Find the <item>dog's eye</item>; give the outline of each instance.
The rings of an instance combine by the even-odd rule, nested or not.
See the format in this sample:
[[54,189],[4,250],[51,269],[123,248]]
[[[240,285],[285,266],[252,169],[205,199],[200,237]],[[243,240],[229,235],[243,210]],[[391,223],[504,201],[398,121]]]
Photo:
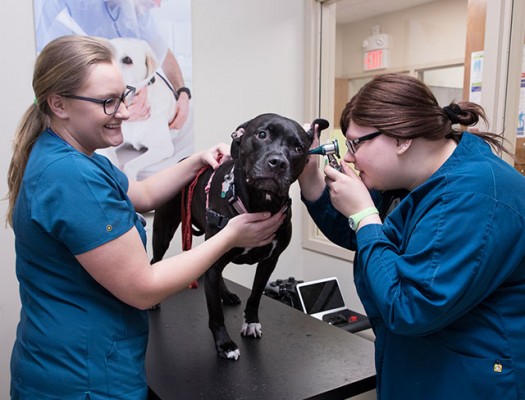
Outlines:
[[133,63],[132,59],[128,56],[127,56],[123,58],[122,61],[123,64],[129,65],[133,64]]
[[257,134],[257,138],[260,139],[266,139],[267,135],[267,132],[265,131],[259,131]]
[[295,146],[295,151],[299,154],[303,154],[304,152],[304,151],[303,147],[299,146],[297,146],[296,148]]

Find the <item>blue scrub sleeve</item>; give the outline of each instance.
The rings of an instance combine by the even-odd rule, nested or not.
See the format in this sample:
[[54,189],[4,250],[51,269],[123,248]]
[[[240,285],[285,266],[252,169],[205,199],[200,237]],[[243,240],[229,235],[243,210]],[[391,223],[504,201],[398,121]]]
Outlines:
[[122,180],[114,168],[101,169],[94,161],[83,155],[71,155],[55,162],[42,171],[31,201],[31,216],[36,223],[58,241],[63,243],[73,254],[80,254],[97,247],[120,236],[131,229],[134,225],[135,211],[126,193],[127,186],[121,184]]
[[355,250],[355,234],[349,227],[347,218],[334,208],[331,202],[328,188],[325,189],[321,196],[318,200],[312,202],[307,200],[301,196],[301,199],[307,208],[309,214],[320,231],[333,243],[341,247],[352,250]]
[[[357,234],[359,267],[356,271],[389,329],[395,333],[416,336],[434,333],[458,319],[482,301],[484,297],[509,277],[514,266],[519,264],[519,260],[513,259],[513,240],[501,240],[506,220],[510,222],[518,217],[513,210],[485,195],[473,193],[448,194],[418,209],[417,215],[397,215],[402,219],[407,218],[414,222],[402,233],[406,238],[406,248],[397,248],[402,244],[397,244],[390,239],[389,230],[396,226],[366,225]],[[410,212],[411,207],[408,203],[401,212]],[[500,223],[493,224],[494,219]]]

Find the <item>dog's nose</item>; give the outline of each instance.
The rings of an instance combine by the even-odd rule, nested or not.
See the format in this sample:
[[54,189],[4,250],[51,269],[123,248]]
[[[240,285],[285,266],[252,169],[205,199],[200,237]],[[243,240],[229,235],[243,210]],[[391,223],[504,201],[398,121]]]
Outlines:
[[287,159],[283,156],[278,155],[274,155],[270,157],[268,161],[270,168],[278,170],[284,170],[288,167],[288,163]]

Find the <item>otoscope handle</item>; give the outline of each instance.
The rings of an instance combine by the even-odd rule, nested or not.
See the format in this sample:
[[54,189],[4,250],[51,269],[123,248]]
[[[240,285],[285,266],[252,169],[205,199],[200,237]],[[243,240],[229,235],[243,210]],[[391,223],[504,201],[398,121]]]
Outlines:
[[326,157],[327,155],[328,162],[331,167],[339,171],[340,172],[344,172],[344,171],[342,167],[338,161],[334,154],[327,154]]

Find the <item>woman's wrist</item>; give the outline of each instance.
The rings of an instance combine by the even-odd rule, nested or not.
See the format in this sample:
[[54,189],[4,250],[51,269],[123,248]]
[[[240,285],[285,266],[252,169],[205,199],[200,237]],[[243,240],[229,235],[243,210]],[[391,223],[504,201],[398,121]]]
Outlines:
[[202,150],[189,156],[189,160],[191,160],[192,166],[196,173],[197,172],[202,168],[209,165],[208,161],[207,160],[206,155],[208,152],[208,150]]
[[218,232],[216,236],[218,236],[221,238],[224,248],[224,253],[225,253],[236,247],[237,239],[234,228],[228,223],[225,227]]
[[382,224],[381,217],[377,214],[372,214],[363,218],[360,222],[357,228],[356,232],[357,232],[363,227],[370,224]]

